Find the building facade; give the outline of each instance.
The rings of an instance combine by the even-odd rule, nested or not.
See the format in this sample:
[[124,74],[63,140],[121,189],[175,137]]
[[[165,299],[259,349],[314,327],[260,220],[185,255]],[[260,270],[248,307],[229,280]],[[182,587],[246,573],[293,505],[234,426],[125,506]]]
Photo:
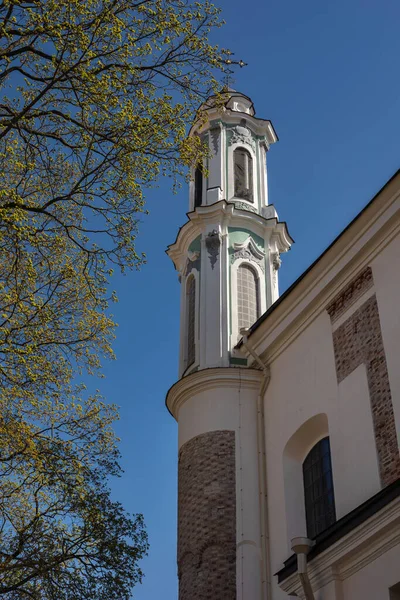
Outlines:
[[209,144],[209,161],[193,172],[188,220],[168,250],[181,279],[181,337],[178,381],[167,393],[167,406],[179,425],[178,510],[178,567],[180,600],[272,600],[293,597],[338,600],[374,598],[400,599],[400,350],[400,173],[396,174],[316,262],[279,298],[278,287],[279,256],[290,248],[292,239],[268,199],[266,168],[268,150],[277,138],[271,122],[257,118],[250,98],[229,90],[222,107],[210,100],[204,108],[207,118],[195,123],[190,135],[199,135]]

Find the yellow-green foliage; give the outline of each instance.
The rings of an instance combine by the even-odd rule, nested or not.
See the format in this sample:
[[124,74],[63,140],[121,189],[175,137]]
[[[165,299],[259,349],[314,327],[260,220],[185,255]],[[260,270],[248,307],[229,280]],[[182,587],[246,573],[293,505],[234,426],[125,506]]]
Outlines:
[[128,598],[132,586],[141,576],[136,562],[148,547],[140,516],[130,520],[119,505],[111,502],[105,482],[108,475],[118,473],[118,455],[112,425],[117,413],[115,407],[105,405],[97,395],[88,398],[76,382],[80,372],[99,373],[101,358],[112,357],[113,322],[108,313],[108,281],[113,269],[139,267],[145,258],[134,251],[138,214],[144,211],[143,189],[154,183],[160,174],[176,176],[206,153],[199,138],[186,139],[186,127],[201,101],[218,87],[212,73],[223,67],[224,52],[208,43],[209,30],[220,25],[217,9],[208,2],[148,0],[4,0],[0,5],[0,515],[0,597],[41,599]]

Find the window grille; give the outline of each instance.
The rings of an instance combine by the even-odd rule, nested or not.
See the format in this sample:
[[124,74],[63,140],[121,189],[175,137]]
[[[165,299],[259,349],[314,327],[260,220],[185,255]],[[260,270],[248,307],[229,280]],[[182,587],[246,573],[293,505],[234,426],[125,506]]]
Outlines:
[[198,166],[195,170],[195,178],[194,183],[195,187],[194,194],[194,206],[196,207],[201,206],[202,202],[203,184],[203,175],[202,170],[200,166]]
[[234,193],[235,197],[244,199],[253,202],[253,162],[250,154],[245,148],[236,148],[234,151]]
[[188,279],[186,288],[187,312],[187,367],[188,367],[195,362],[195,321],[196,299],[196,284],[194,276],[192,274]]
[[259,306],[259,281],[255,270],[247,264],[241,264],[238,269],[237,274],[237,299],[238,321],[238,326],[239,332],[242,327],[249,328],[257,319],[260,313]]
[[305,502],[307,533],[308,537],[312,539],[336,521],[334,494],[329,436],[317,443],[311,450],[304,461],[303,466],[303,471]]

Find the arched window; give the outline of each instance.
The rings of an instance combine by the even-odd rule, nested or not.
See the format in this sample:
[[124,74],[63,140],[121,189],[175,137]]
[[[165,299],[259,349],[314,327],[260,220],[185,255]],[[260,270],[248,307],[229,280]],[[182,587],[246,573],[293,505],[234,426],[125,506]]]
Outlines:
[[308,537],[312,539],[336,521],[334,494],[329,437],[325,437],[314,446],[309,453],[303,463],[303,473],[306,517],[307,533]]
[[188,367],[195,362],[195,321],[196,299],[196,284],[194,276],[190,275],[187,281],[186,290],[187,321],[187,363],[186,367]]
[[197,166],[195,170],[194,187],[194,204],[195,208],[199,206],[201,206],[202,202],[203,184],[203,175],[201,166]]
[[236,148],[234,151],[234,193],[235,197],[244,199],[253,202],[253,171],[252,158],[249,152],[243,148]]
[[242,326],[247,328],[250,326],[256,321],[260,313],[259,304],[259,280],[256,272],[252,267],[244,263],[238,267],[237,276],[237,301],[238,323],[238,327],[239,333]]

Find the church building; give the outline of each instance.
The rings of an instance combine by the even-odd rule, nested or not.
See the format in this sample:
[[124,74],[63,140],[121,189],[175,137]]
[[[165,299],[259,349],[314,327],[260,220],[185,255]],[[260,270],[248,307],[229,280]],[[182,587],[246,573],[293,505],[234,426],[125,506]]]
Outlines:
[[179,600],[283,600],[293,597],[310,600],[400,600],[400,170],[396,173],[316,261],[281,297],[277,287],[282,255],[290,249],[293,239],[268,197],[267,156],[277,137],[271,121],[256,117],[252,100],[243,94],[229,90],[222,105],[211,98],[203,108],[206,117],[195,121],[190,132],[209,143],[208,164],[194,170],[190,186],[188,219],[167,251],[179,275],[181,286],[181,323],[179,379],[167,393],[166,404],[179,426],[178,507],[178,552]]

